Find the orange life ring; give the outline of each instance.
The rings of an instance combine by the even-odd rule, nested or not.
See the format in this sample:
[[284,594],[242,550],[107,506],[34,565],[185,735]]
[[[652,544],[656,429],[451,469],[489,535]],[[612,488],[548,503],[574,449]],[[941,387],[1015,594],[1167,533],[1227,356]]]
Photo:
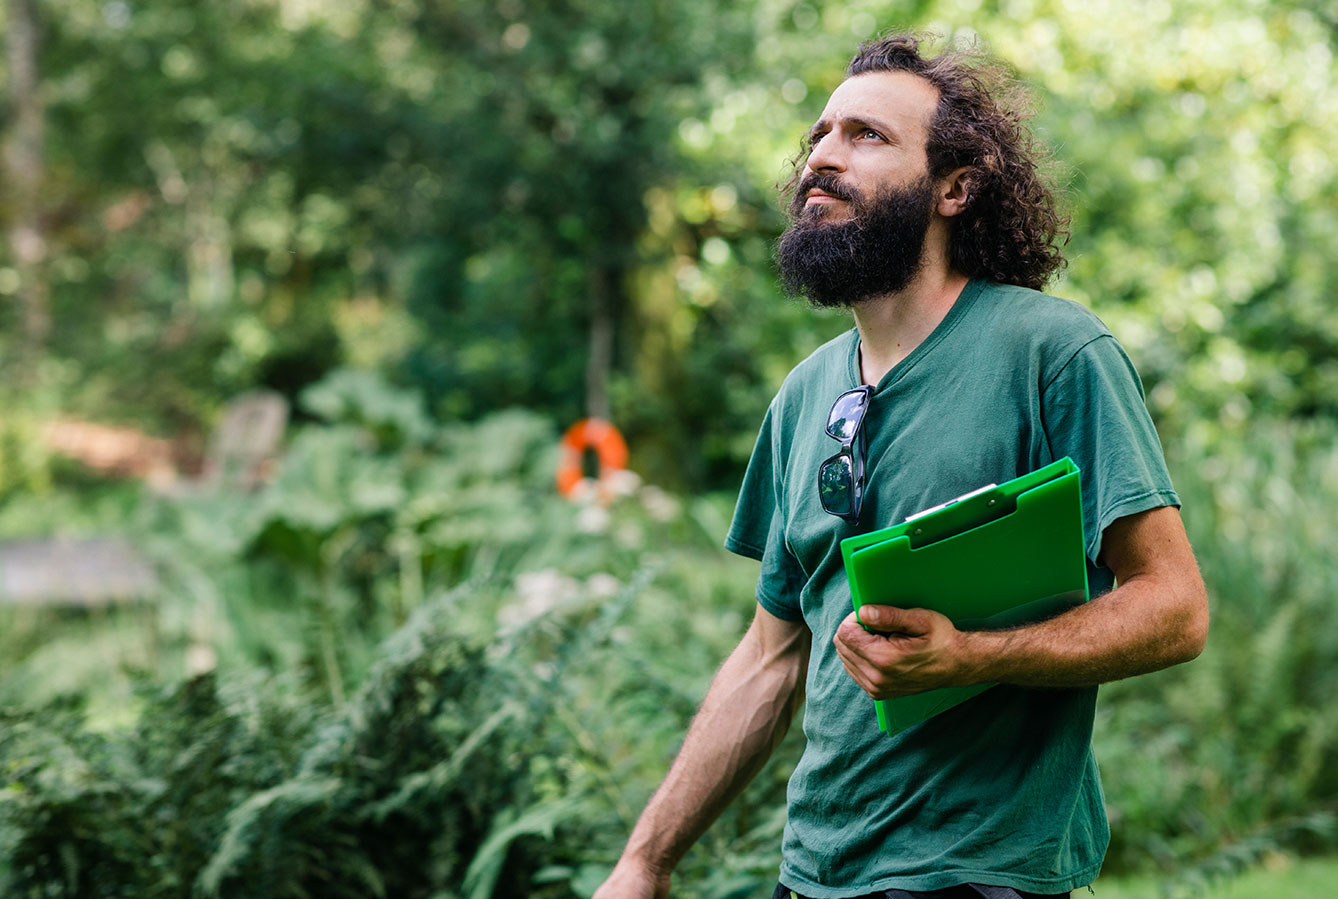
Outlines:
[[625,440],[616,427],[609,422],[594,418],[587,418],[577,422],[567,429],[560,442],[561,456],[556,474],[557,488],[565,496],[573,496],[583,481],[587,481],[583,471],[583,455],[586,450],[593,450],[599,462],[599,485],[606,485],[610,476],[615,472],[626,468],[629,454]]

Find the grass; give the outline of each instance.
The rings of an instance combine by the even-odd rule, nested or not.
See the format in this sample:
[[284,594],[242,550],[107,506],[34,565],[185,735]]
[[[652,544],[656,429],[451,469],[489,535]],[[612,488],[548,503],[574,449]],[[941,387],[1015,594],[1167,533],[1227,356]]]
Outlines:
[[[1304,896],[1323,897],[1338,894],[1338,857],[1299,859],[1293,856],[1277,854],[1269,857],[1263,865],[1228,881],[1211,886],[1201,892],[1193,893],[1182,890],[1168,894],[1179,899],[1263,899],[1287,899]],[[1140,877],[1100,878],[1092,885],[1097,899],[1164,899],[1166,884],[1159,880]],[[1089,894],[1081,889],[1072,894],[1077,899]]]

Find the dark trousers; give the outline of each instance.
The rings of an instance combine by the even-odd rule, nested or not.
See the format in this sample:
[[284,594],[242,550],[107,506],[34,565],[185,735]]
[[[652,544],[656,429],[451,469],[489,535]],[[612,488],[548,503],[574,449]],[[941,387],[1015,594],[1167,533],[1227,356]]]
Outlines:
[[[1048,894],[1030,893],[1006,887],[972,884],[964,884],[944,889],[928,891],[909,891],[897,889],[890,889],[849,899],[983,899],[1046,899],[1068,899],[1070,893]],[[773,893],[772,899],[809,899],[779,883]]]

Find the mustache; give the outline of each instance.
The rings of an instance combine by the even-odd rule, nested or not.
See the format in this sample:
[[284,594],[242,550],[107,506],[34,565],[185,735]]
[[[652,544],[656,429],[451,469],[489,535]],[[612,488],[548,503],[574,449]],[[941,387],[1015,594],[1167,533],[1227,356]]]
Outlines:
[[801,180],[796,192],[795,199],[797,203],[802,205],[809,191],[815,189],[820,190],[840,200],[857,203],[863,199],[858,190],[844,185],[835,174],[811,172]]

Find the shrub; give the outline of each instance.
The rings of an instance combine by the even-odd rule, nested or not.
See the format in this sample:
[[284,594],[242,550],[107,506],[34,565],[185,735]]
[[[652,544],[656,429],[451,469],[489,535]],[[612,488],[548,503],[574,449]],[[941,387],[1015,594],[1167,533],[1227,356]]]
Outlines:
[[1338,571],[1332,559],[1334,508],[1338,506],[1338,431],[1331,424],[1256,422],[1249,435],[1224,435],[1204,427],[1169,448],[1185,519],[1209,592],[1212,620],[1207,650],[1194,663],[1102,688],[1097,741],[1114,833],[1108,867],[1115,870],[1152,868],[1199,878],[1230,873],[1274,850],[1334,847],[1338,833],[1338,707],[1330,701],[1338,687]]

